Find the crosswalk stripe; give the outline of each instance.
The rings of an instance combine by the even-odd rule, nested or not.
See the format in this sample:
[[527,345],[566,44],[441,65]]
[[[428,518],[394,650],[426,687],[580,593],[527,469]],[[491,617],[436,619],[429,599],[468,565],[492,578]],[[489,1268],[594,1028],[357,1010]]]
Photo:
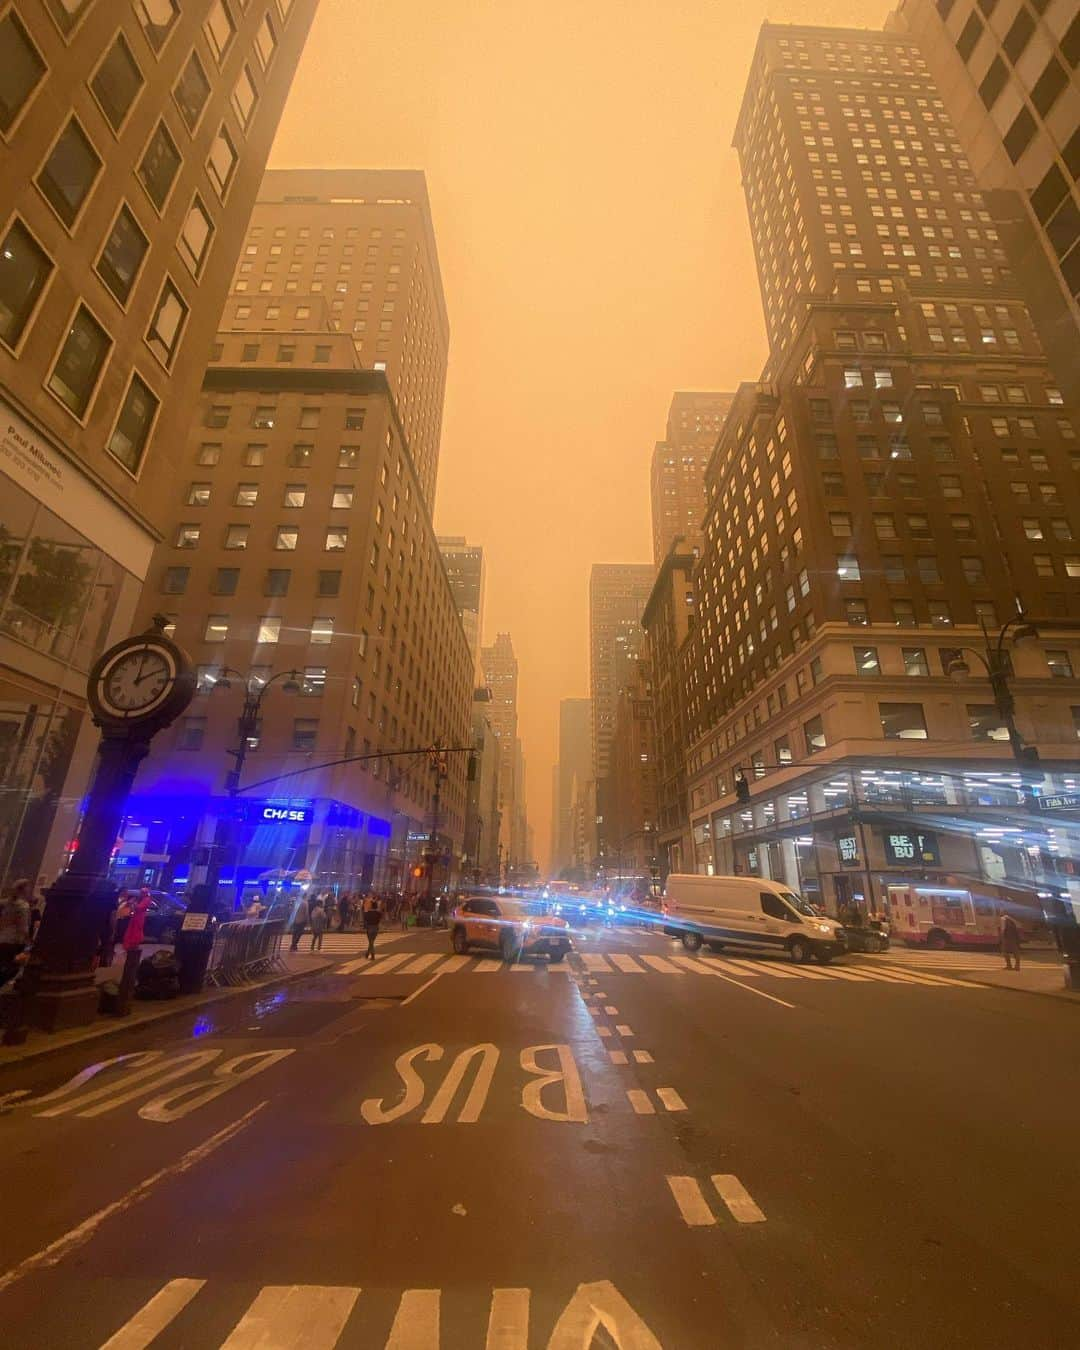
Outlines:
[[455,955],[448,958],[440,968],[438,973],[443,974],[454,973],[462,969],[470,966],[473,959],[466,955]]
[[409,964],[402,967],[400,974],[414,974],[423,972],[443,959],[443,953],[433,953],[417,956],[411,960]]
[[906,971],[879,969],[877,970],[859,970],[860,976],[866,980],[893,983],[909,983],[927,986],[932,986],[942,982],[922,975]]
[[628,1064],[628,1057],[625,1051],[619,1050],[613,1050],[609,1052],[609,1057],[612,1064],[619,1066],[624,1066]]
[[100,1350],[145,1350],[168,1325],[173,1321],[205,1284],[204,1279],[177,1279],[169,1282],[156,1294],[117,1332],[104,1343]]
[[617,968],[624,973],[642,973],[642,967],[630,956],[623,954],[617,954],[613,953],[611,959]]
[[600,971],[604,973],[611,973],[611,967],[603,956],[595,953],[582,953],[581,959],[587,971]]
[[[287,1286],[266,1286],[260,1292],[223,1345],[220,1350],[294,1350],[333,1350],[361,1290],[353,1287]],[[405,1350],[405,1342],[398,1350]]]
[[714,1226],[717,1220],[704,1195],[701,1186],[695,1178],[688,1176],[669,1176],[666,1179],[681,1215],[688,1226]]
[[528,1350],[530,1291],[525,1288],[504,1288],[493,1290],[485,1346],[485,1350]]
[[680,1112],[688,1109],[680,1095],[675,1089],[668,1087],[658,1087],[656,1091],[657,1096],[667,1111],[672,1112]]
[[489,959],[480,959],[475,969],[477,973],[491,973],[503,969],[503,962]]
[[630,1089],[625,1093],[635,1113],[642,1115],[656,1115],[656,1109],[647,1093],[640,1089]]
[[741,964],[729,959],[715,958],[702,958],[702,964],[710,968],[715,967],[724,972],[741,976],[759,973],[746,964]]
[[440,1343],[440,1291],[436,1289],[423,1290],[408,1290],[402,1295],[390,1334],[384,1350],[437,1350]]
[[798,974],[794,971],[789,969],[779,969],[774,962],[766,963],[762,962],[756,963],[748,961],[734,959],[728,963],[735,967],[740,974],[767,975],[776,978],[787,979],[798,978]]
[[684,973],[680,968],[664,958],[648,954],[643,954],[641,960],[655,970],[665,973],[683,974]]
[[532,971],[534,972],[540,968],[538,965],[527,963],[514,963],[509,966],[509,970],[515,972]]
[[634,1034],[631,1028],[625,1024],[616,1024],[616,1031],[621,1037],[628,1038],[633,1038]]
[[[383,958],[377,957],[375,961],[366,963],[366,968],[360,971],[361,975],[372,975],[385,973],[410,960],[412,953],[397,953]],[[352,963],[354,969],[356,963]]]
[[752,1199],[740,1181],[735,1176],[727,1174],[712,1175],[712,1183],[731,1214],[740,1223],[756,1223],[765,1221],[765,1215]]
[[642,1050],[635,1050],[632,1052],[634,1061],[639,1064],[652,1063],[654,1062],[652,1055],[648,1051]]

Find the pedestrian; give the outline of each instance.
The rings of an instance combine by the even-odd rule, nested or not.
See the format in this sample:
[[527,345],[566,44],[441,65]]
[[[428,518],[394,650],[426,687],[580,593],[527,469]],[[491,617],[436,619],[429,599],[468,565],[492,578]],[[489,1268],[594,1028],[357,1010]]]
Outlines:
[[375,960],[375,944],[378,933],[382,915],[380,903],[375,895],[371,893],[364,900],[362,906],[362,918],[368,943],[368,947],[365,959]]
[[47,886],[47,878],[43,873],[38,878],[30,903],[30,940],[32,943],[42,920],[46,903],[44,892]]
[[310,919],[312,935],[310,951],[321,950],[323,945],[323,937],[328,925],[328,918],[327,911],[322,902],[317,899],[310,912]]
[[261,918],[265,907],[262,902],[257,892],[252,898],[245,911],[245,917],[248,919],[253,919],[257,920]]
[[410,903],[407,897],[402,896],[400,900],[399,909],[400,924],[402,931],[407,931],[409,925]]
[[1020,932],[1018,924],[1011,914],[1003,910],[1001,914],[999,926],[1001,949],[1007,970],[1020,970]]
[[310,917],[310,909],[309,904],[305,896],[301,895],[296,903],[290,922],[291,941],[290,952],[297,952],[301,937],[306,930]]
[[8,895],[0,900],[0,986],[5,983],[18,971],[19,959],[27,945],[30,935],[30,883],[28,879],[21,879],[14,882]]
[[344,933],[348,929],[351,916],[351,898],[350,893],[343,891],[338,902],[339,924],[339,931]]

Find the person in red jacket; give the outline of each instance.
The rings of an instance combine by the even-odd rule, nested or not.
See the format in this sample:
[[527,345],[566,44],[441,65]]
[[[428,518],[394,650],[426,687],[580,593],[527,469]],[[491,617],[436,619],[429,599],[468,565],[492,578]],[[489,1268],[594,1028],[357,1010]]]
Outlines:
[[152,902],[149,888],[143,887],[139,894],[124,932],[122,942],[125,952],[129,952],[141,946],[145,939],[145,930],[146,916],[151,907]]

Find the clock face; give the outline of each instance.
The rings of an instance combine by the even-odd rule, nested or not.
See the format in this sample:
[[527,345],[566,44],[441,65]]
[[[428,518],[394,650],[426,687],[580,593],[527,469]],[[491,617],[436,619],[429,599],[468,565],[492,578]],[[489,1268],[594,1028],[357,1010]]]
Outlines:
[[128,717],[146,713],[160,704],[169,692],[175,678],[174,665],[167,652],[150,645],[130,649],[122,654],[103,671],[99,687],[99,696],[103,706],[115,716]]

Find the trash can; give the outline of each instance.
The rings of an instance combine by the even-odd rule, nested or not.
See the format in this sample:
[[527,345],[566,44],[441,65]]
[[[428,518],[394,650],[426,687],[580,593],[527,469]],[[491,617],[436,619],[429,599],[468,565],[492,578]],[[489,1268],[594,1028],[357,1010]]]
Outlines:
[[179,972],[179,990],[181,995],[197,993],[202,989],[213,944],[217,921],[211,914],[189,911],[182,920],[180,929],[177,934],[174,950]]

